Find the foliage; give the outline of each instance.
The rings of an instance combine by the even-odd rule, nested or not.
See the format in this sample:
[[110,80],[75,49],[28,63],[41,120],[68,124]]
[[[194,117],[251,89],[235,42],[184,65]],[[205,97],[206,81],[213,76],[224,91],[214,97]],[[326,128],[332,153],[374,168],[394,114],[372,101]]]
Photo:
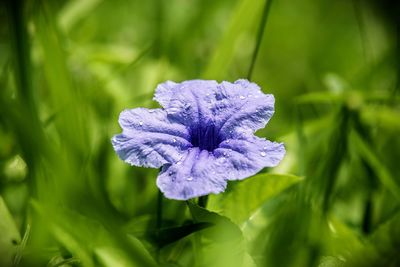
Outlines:
[[[0,266],[9,266],[279,266],[398,266],[400,243],[399,221],[400,211],[400,121],[400,85],[398,4],[390,1],[320,1],[316,0],[274,1],[265,9],[266,2],[258,0],[122,1],[80,0],[62,1],[9,1],[0,5]],[[161,199],[155,183],[157,171],[129,166],[120,161],[112,149],[110,138],[120,131],[117,121],[120,110],[140,106],[155,107],[152,97],[156,85],[166,80],[182,81],[197,78],[233,81],[248,75],[254,53],[257,57],[251,79],[276,98],[276,112],[267,129],[260,130],[257,135],[284,142],[288,153],[280,165],[243,181],[230,182],[224,194],[209,196],[206,208],[204,200],[184,202]],[[263,38],[257,38],[261,23],[266,21]],[[253,52],[258,42],[259,52]]]

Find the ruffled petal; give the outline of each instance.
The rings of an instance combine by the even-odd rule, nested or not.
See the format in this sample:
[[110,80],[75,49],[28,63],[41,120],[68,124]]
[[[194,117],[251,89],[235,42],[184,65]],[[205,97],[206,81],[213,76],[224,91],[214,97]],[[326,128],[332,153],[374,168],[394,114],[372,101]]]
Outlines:
[[215,158],[213,154],[205,150],[200,150],[198,147],[189,149],[187,153],[180,162],[173,164],[169,164],[164,166],[157,179],[157,185],[167,198],[179,200],[185,200],[205,195],[212,193],[216,194],[225,191],[227,177],[225,171],[225,161]]
[[165,109],[171,118],[185,125],[190,128],[199,128],[200,126],[212,123],[222,139],[228,138],[238,132],[254,132],[259,129],[264,127],[274,113],[274,96],[263,94],[257,84],[241,79],[233,83],[227,82],[218,83],[212,80],[197,80],[187,81],[180,83],[167,82],[159,85],[156,90],[155,98]]
[[168,164],[164,166],[157,179],[157,185],[167,198],[179,200],[185,200],[209,194],[211,193],[216,194],[224,191],[228,180],[242,180],[255,174],[265,167],[272,167],[277,165],[282,159],[285,153],[285,149],[282,143],[272,142],[255,136],[247,137],[242,136],[241,139],[230,139],[223,141],[217,149],[212,152],[201,150],[196,147],[189,149],[186,155],[177,164]]
[[232,139],[228,139],[222,142],[219,146],[213,153],[215,157],[219,160],[223,159],[225,161],[224,170],[226,172],[228,180],[241,180],[257,173],[265,167],[273,167],[278,165],[285,155],[285,148],[283,143],[272,142],[268,140],[254,136],[241,136],[240,138]]
[[165,111],[161,109],[157,109],[135,108],[137,109],[126,110],[121,113],[119,119],[119,123],[124,131],[120,134],[116,135],[112,138],[112,143],[115,150],[120,158],[131,165],[147,167],[158,168],[165,164],[178,162],[185,154],[187,149],[191,147],[189,132],[185,126],[175,122],[170,121]]
[[156,89],[155,96],[154,95],[153,99],[160,103],[160,105],[164,106],[168,105],[168,104],[172,97],[174,92],[173,90],[178,84],[174,82],[170,81],[166,81],[166,82],[159,84]]
[[218,85],[217,81],[207,80],[191,80],[189,81],[185,81],[181,83],[166,82],[159,85],[156,90],[154,99],[162,105],[172,119],[176,120],[190,128],[196,127],[200,124],[215,120],[211,112],[212,96]]
[[264,94],[257,85],[246,80],[238,80],[234,83],[224,82],[221,83],[223,93],[229,100],[230,106],[220,117],[218,126],[220,134],[223,139],[231,138],[239,133],[247,132],[252,133],[259,129],[264,128],[274,113],[274,104],[275,100],[272,94]]

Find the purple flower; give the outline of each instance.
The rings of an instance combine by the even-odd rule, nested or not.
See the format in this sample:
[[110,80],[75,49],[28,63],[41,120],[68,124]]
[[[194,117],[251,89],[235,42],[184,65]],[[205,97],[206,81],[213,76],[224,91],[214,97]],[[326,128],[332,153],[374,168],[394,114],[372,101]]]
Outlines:
[[180,200],[184,200],[213,193],[219,193],[225,190],[228,180],[239,180],[244,179],[255,174],[265,167],[272,167],[277,165],[282,159],[285,153],[284,144],[269,141],[254,135],[255,131],[264,127],[274,113],[274,95],[263,94],[258,85],[245,80],[238,80],[234,83],[226,82],[219,83],[211,80],[191,80],[180,83],[168,81],[157,86],[154,99],[162,105],[163,109],[152,109],[140,108],[125,110],[120,114],[119,123],[123,130],[122,134],[115,135],[112,139],[113,146],[120,158],[131,165],[155,168],[162,167],[157,179],[157,185],[167,198]]

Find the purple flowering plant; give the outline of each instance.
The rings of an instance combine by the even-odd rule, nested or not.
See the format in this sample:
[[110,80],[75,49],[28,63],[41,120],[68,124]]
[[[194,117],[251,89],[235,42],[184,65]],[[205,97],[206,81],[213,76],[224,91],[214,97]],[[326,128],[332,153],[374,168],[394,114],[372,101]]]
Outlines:
[[212,80],[191,80],[178,83],[168,81],[158,85],[154,98],[162,107],[157,109],[137,108],[122,111],[119,118],[119,123],[123,131],[112,138],[113,147],[120,158],[131,165],[161,169],[157,179],[157,185],[167,199],[185,200],[206,195],[211,193],[215,194],[225,191],[228,180],[242,180],[255,174],[265,167],[274,167],[281,161],[285,154],[285,149],[282,143],[272,142],[254,135],[255,131],[264,127],[272,116],[274,112],[274,97],[270,94],[264,94],[258,85],[243,79],[231,83],[224,81],[220,83]]

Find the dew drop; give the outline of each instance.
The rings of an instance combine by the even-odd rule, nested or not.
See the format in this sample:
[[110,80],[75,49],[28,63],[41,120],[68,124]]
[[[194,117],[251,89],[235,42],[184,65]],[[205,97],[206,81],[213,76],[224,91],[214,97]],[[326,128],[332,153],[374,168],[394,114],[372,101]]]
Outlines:
[[148,113],[149,112],[150,113],[154,113],[154,109],[149,109]]
[[176,138],[173,138],[172,142],[173,140],[173,143],[176,143],[177,139],[176,141]]
[[226,143],[230,143],[230,140],[226,140]]
[[260,154],[263,158],[264,156],[265,158],[266,154],[265,152],[261,152]]
[[173,171],[169,171],[169,173],[168,173],[170,176],[174,174],[174,172]]
[[143,121],[139,121],[139,125],[142,126],[143,125]]
[[224,151],[223,154],[226,158],[227,154],[226,151],[225,153]]
[[185,179],[188,181],[192,181],[194,179],[192,178],[194,177],[190,176]]
[[245,98],[245,96],[241,95],[240,94],[240,99],[244,100]]

